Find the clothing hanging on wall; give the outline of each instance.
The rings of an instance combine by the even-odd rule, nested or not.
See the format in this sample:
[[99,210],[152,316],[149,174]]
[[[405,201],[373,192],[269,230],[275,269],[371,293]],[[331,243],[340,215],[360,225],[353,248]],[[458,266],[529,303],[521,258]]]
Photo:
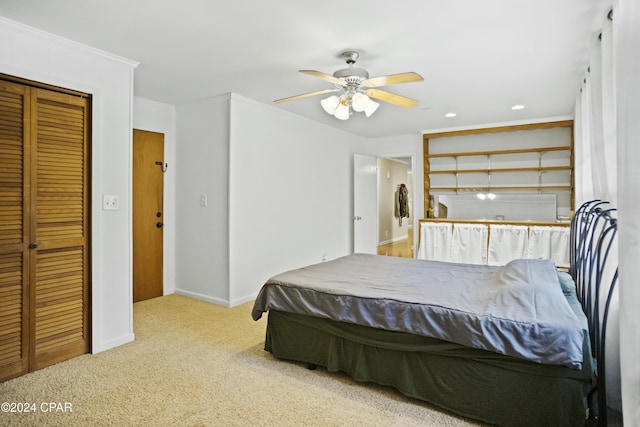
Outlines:
[[409,204],[408,190],[405,184],[400,184],[395,194],[395,217],[399,219],[399,225],[402,226],[402,218],[409,218],[409,209],[408,202]]

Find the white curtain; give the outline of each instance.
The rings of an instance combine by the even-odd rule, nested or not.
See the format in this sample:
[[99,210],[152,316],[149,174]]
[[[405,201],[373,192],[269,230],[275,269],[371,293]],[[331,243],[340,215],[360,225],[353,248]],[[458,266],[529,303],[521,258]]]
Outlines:
[[[584,80],[582,89],[576,100],[574,131],[575,186],[575,207],[580,206],[585,201],[595,198],[610,201],[618,210],[618,260],[619,270],[618,297],[612,309],[614,321],[607,333],[607,342],[615,337],[615,348],[607,346],[608,358],[619,358],[620,372],[608,372],[607,376],[619,373],[619,390],[625,426],[640,426],[640,312],[640,287],[637,283],[640,276],[640,30],[640,2],[636,0],[614,0],[612,20],[603,20],[600,40],[591,44],[591,67]],[[618,392],[607,385],[612,395]]]
[[419,259],[441,261],[450,261],[450,253],[452,233],[452,223],[442,223],[420,222],[420,240],[417,257]]
[[451,261],[461,263],[478,264],[487,265],[487,248],[488,226],[480,224],[464,224],[456,223],[453,228],[453,233],[451,245]]
[[569,267],[569,239],[570,231],[568,227],[532,226],[529,229],[528,254],[528,258],[538,259],[543,258],[553,259],[557,267]]
[[504,265],[513,259],[527,258],[528,250],[528,226],[504,225],[495,225],[491,224],[489,232],[488,265]]
[[591,160],[587,143],[589,139],[588,134],[583,127],[589,121],[584,116],[582,103],[587,94],[584,85],[580,91],[580,95],[576,99],[576,104],[574,108],[574,163],[575,185],[575,206],[579,207],[586,201],[594,199],[593,194],[593,186],[590,172],[591,168]]
[[616,90],[615,95],[616,113],[617,167],[619,243],[619,291],[620,351],[622,405],[625,426],[640,426],[640,286],[637,281],[640,276],[640,52],[640,3],[636,0],[619,0],[614,8],[613,27]]
[[612,20],[607,19],[604,23],[600,38],[601,56],[601,67],[600,69],[602,82],[602,142],[604,149],[602,163],[603,167],[606,172],[606,181],[604,191],[604,200],[608,200],[614,206],[618,206],[617,181],[617,149],[616,126],[616,100],[615,96],[616,86],[615,72],[616,72],[614,49],[614,37],[612,25]]
[[590,65],[585,75],[580,93],[576,100],[575,110],[574,133],[575,207],[579,206],[584,202],[595,199],[607,200],[613,203],[617,201],[616,145],[615,106],[615,75],[614,38],[611,20],[604,19],[602,30],[593,35],[590,41]]

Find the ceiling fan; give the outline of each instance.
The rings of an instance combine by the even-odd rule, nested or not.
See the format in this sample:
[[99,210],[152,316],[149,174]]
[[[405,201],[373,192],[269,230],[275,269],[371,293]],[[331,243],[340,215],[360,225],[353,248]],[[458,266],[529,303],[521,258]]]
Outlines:
[[274,102],[279,103],[285,102],[336,92],[343,92],[340,96],[333,95],[322,100],[321,104],[326,112],[342,120],[347,120],[353,111],[362,112],[368,117],[375,112],[379,105],[374,99],[384,101],[395,105],[409,108],[418,105],[418,101],[399,95],[378,89],[378,87],[399,83],[423,81],[423,77],[414,72],[410,72],[371,78],[367,70],[353,66],[360,55],[358,51],[347,50],[341,53],[342,58],[347,62],[348,68],[337,70],[331,75],[313,70],[299,70],[303,73],[320,78],[333,84],[334,88],[321,90],[275,100]]

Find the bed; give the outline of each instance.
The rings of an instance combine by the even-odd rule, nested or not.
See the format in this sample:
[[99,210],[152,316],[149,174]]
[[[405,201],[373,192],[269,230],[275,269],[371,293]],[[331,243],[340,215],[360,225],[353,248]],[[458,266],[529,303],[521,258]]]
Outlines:
[[[591,321],[584,311],[580,291],[572,275],[558,271],[551,260],[517,260],[499,267],[354,254],[342,258],[282,273],[268,280],[258,294],[251,313],[255,321],[268,311],[265,349],[277,358],[326,367],[330,371],[349,373],[355,379],[393,387],[407,396],[425,401],[465,417],[503,426],[583,425],[591,407],[589,400],[598,376],[592,349],[594,344],[589,332]],[[571,253],[576,259],[583,252],[582,248]],[[575,226],[576,233],[585,233],[584,227]]]

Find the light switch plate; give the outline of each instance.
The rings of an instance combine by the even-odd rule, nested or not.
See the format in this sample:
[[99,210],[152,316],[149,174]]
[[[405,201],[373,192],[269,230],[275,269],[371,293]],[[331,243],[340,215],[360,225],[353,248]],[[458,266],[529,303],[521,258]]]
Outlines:
[[119,210],[119,196],[117,195],[103,195],[103,204],[102,209],[106,211],[107,210]]

